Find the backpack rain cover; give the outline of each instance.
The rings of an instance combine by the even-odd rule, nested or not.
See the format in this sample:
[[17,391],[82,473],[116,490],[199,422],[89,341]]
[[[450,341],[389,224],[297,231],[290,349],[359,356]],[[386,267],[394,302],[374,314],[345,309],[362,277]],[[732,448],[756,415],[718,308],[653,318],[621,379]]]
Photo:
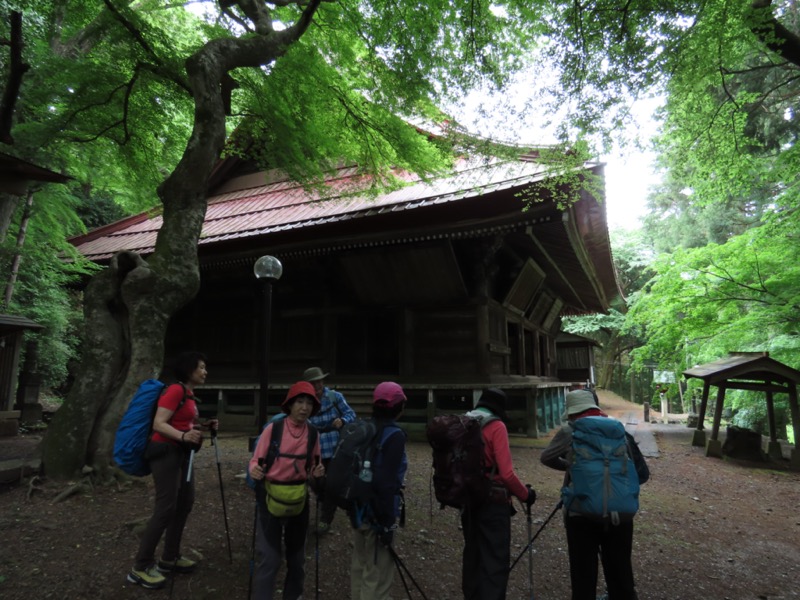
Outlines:
[[488,500],[491,489],[491,482],[484,460],[484,443],[481,433],[482,427],[498,417],[487,416],[482,420],[473,416],[452,414],[436,416],[426,428],[426,435],[432,448],[433,460],[433,483],[435,495],[442,508],[449,506],[458,508],[479,506]]
[[151,471],[148,462],[143,458],[149,440],[158,400],[167,386],[163,383],[155,379],[148,379],[141,383],[134,395],[119,425],[116,433],[113,456],[114,460],[120,469],[129,475],[140,476],[149,475]]

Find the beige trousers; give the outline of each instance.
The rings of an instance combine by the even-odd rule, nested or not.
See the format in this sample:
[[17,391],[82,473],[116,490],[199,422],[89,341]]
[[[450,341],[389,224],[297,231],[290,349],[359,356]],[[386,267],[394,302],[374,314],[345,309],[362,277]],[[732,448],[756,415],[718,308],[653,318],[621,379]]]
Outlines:
[[387,548],[378,540],[376,532],[367,524],[358,529],[353,533],[354,548],[351,563],[351,600],[391,600],[390,592],[393,584],[395,567],[392,557]]

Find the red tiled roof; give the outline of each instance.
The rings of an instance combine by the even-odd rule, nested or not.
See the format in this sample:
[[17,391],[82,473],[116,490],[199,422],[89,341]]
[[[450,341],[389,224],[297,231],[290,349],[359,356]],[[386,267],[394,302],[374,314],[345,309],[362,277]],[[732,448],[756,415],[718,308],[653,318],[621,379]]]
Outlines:
[[[532,183],[547,178],[546,166],[529,161],[485,162],[461,161],[452,175],[436,178],[426,183],[413,174],[397,171],[396,176],[408,184],[404,187],[374,197],[364,192],[358,193],[358,184],[363,181],[353,167],[343,167],[327,181],[328,191],[324,194],[307,191],[298,184],[285,179],[268,183],[252,183],[256,177],[252,175],[237,179],[244,186],[236,189],[236,180],[225,186],[226,190],[210,198],[199,244],[203,245],[359,218],[390,212],[407,211],[435,204],[450,203]],[[141,214],[98,229],[70,240],[90,260],[105,261],[118,251],[129,250],[145,255],[153,252],[157,233],[163,223],[160,214]]]

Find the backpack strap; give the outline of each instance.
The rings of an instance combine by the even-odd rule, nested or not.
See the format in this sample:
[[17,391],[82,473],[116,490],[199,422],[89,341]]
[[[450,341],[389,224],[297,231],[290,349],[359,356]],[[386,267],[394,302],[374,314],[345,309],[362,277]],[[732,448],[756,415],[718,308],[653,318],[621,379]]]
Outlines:
[[310,423],[307,422],[308,428],[308,441],[306,459],[306,470],[309,475],[312,468],[312,463],[313,453],[316,443],[318,435],[317,428]]
[[314,450],[318,436],[318,430],[308,422],[308,436],[307,451],[305,455],[286,454],[280,452],[280,448],[283,434],[285,419],[281,419],[272,423],[272,428],[270,434],[270,441],[267,452],[264,459],[264,472],[268,471],[278,457],[297,458],[306,457],[306,470],[309,474],[313,465],[311,464]]
[[[181,386],[183,391],[183,395],[181,400],[175,410],[172,416],[179,411],[185,403],[187,399],[188,394],[186,386],[183,382],[178,382]],[[165,386],[162,392],[162,396],[164,392],[165,393],[169,386]]]
[[[489,424],[500,419],[499,417],[493,414],[479,413],[477,417],[473,412],[469,414],[479,421],[481,430],[481,437],[483,434],[483,429]],[[485,476],[493,482],[493,479],[499,470],[496,463],[490,467],[483,465],[483,471]],[[484,459],[482,455],[481,459],[482,463]]]
[[270,440],[267,451],[263,460],[263,468],[265,473],[269,470],[276,459],[280,454],[280,447],[283,433],[284,419],[280,419],[272,423],[272,427],[270,431]]
[[[166,392],[170,386],[165,384],[159,393],[159,396],[153,406],[148,435],[148,440],[152,439],[155,415],[158,409],[158,401]],[[183,382],[176,382],[181,385],[183,392],[182,398],[170,418],[170,426],[172,418],[182,407],[185,403],[187,398],[187,388]]]
[[[395,424],[390,425],[384,424],[380,429],[378,433],[378,443],[376,449],[378,455],[382,452],[384,444],[394,435],[399,432],[401,434],[405,436],[405,432],[400,427]],[[406,517],[406,509],[403,489],[402,485],[398,491],[400,506],[400,513],[398,521],[398,525],[401,527],[405,527]],[[384,434],[387,429],[392,430],[384,436]]]
[[333,408],[338,416],[338,418],[342,418],[343,413],[340,407],[341,398],[341,394],[335,390],[329,389],[331,397],[331,404]]

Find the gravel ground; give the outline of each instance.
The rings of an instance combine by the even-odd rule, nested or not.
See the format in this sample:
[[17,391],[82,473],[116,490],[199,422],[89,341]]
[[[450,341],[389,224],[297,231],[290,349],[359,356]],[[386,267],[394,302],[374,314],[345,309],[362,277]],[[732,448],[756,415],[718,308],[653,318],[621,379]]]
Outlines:
[[[243,599],[247,597],[254,512],[253,496],[241,480],[247,458],[246,437],[227,436],[220,434],[219,455],[231,548],[229,556],[215,452],[209,446],[197,455],[197,501],[186,530],[184,555],[204,561],[196,573],[176,577],[172,590],[146,591],[124,581],[137,545],[136,526],[146,519],[152,506],[152,484],[148,478],[124,486],[99,488],[54,503],[65,484],[29,478],[0,488],[0,596],[5,600],[44,598],[78,600],[154,598],[195,599]],[[756,465],[705,457],[702,449],[690,446],[691,430],[682,425],[649,425],[659,457],[650,458],[651,481],[643,487],[634,541],[634,566],[641,600],[705,599],[766,600],[800,598],[800,518],[797,513],[800,474],[786,470],[784,465]],[[434,508],[430,488],[430,450],[426,443],[408,443],[407,526],[396,537],[396,550],[429,600],[460,599],[460,564],[461,540],[456,510]],[[527,557],[521,560],[510,576],[509,599],[529,599],[530,574],[537,600],[569,599],[569,587],[565,538],[559,514],[545,526],[534,545],[533,571],[529,574]],[[349,597],[350,533],[345,515],[337,513],[332,532],[319,540],[309,536],[305,598],[341,600]],[[515,467],[524,482],[533,484],[540,498],[534,508],[532,531],[539,530],[557,502],[562,475],[538,463],[545,440],[512,440]],[[526,517],[521,510],[512,520],[512,558],[518,554],[528,541]],[[601,390],[601,403],[608,411],[626,418],[642,409]],[[394,598],[423,598],[410,581],[410,597],[397,576]]]

